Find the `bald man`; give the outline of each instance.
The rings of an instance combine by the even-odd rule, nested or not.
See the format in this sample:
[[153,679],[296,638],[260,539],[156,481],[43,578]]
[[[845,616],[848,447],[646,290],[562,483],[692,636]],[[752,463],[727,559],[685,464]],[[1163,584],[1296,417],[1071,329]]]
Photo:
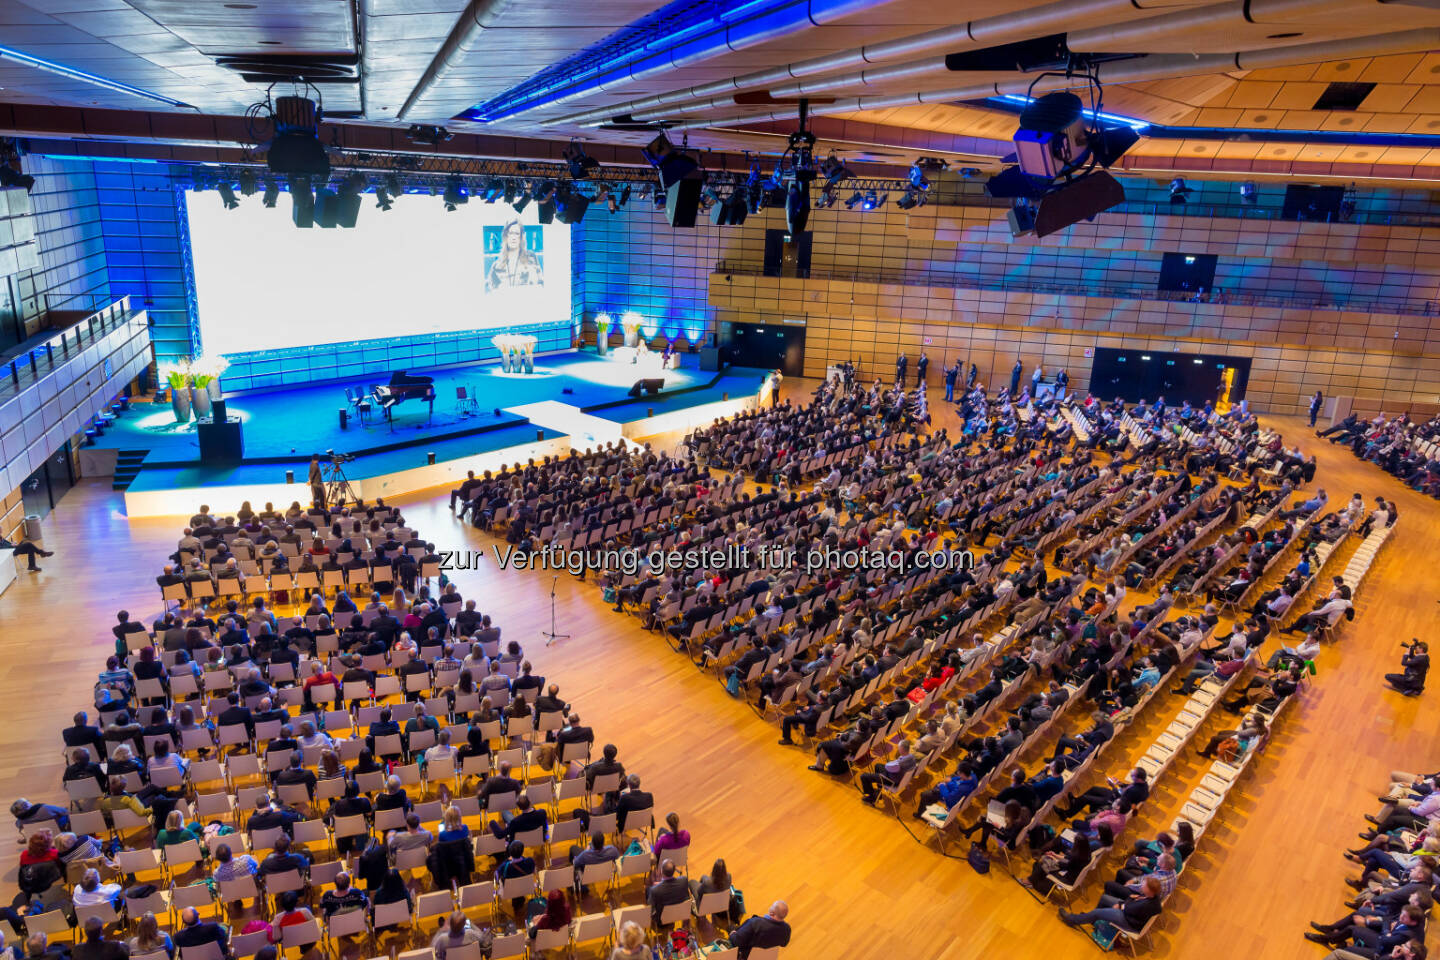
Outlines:
[[738,960],[746,960],[752,950],[788,946],[791,934],[791,927],[786,921],[788,907],[785,902],[776,900],[765,916],[751,916],[730,934],[731,944],[738,948]]
[[229,955],[228,930],[222,925],[212,921],[201,921],[198,911],[192,907],[186,907],[181,914],[182,927],[173,934],[173,941],[177,947],[194,947],[213,942],[219,944],[224,954]]

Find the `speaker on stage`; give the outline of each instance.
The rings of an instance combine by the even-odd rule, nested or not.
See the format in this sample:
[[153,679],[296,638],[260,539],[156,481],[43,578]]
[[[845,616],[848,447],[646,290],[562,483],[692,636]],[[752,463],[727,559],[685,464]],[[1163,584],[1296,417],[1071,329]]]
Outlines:
[[703,182],[698,179],[682,179],[671,185],[666,192],[666,209],[668,221],[672,227],[683,228],[693,228],[696,222]]

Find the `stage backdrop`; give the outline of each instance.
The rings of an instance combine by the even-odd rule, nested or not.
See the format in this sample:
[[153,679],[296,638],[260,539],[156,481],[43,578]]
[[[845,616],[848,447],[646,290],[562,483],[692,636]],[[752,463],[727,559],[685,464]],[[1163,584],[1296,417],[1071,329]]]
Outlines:
[[[571,318],[570,236],[567,224],[539,225],[534,204],[521,215],[502,202],[487,204],[477,198],[449,213],[438,197],[414,194],[397,197],[390,211],[377,210],[372,195],[364,195],[356,228],[295,228],[288,193],[282,193],[275,208],[265,208],[256,194],[229,211],[212,191],[186,197],[202,353],[225,354],[233,363],[225,378],[227,389],[241,389],[348,377],[408,366],[417,368],[495,356],[489,340],[499,330],[539,334],[541,350],[568,347]],[[430,348],[439,340],[449,345],[443,357]]]

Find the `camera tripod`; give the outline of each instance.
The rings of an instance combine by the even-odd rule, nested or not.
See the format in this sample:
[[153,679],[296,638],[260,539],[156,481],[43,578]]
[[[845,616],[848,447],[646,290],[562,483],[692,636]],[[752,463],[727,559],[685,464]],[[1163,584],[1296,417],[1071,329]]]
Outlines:
[[360,502],[344,472],[341,459],[333,458],[325,466],[325,475],[324,479],[326,506],[357,506]]

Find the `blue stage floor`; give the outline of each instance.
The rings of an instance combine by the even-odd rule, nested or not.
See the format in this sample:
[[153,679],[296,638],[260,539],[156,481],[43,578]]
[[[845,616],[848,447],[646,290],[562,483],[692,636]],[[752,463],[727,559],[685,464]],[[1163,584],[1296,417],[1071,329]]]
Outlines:
[[[400,403],[390,424],[375,413],[364,426],[352,417],[346,430],[340,428],[338,411],[347,406],[342,383],[242,395],[228,399],[230,412],[244,418],[245,460],[271,460],[305,464],[311,454],[333,449],[364,456],[363,475],[374,475],[423,464],[427,452],[434,450],[438,460],[497,449],[535,438],[534,427],[512,414],[496,417],[493,410],[551,399],[585,408],[624,399],[636,378],[664,376],[666,390],[700,388],[670,397],[645,398],[594,411],[595,415],[620,424],[645,418],[650,407],[657,413],[719,400],[727,391],[733,398],[756,393],[765,371],[731,367],[713,386],[706,386],[715,375],[697,370],[695,355],[683,356],[681,369],[664,371],[599,357],[587,352],[541,358],[534,377],[502,374],[497,363],[434,371],[410,370],[435,377],[437,398],[430,418],[425,404],[413,400]],[[184,468],[200,459],[195,423],[177,424],[168,404],[138,405],[95,443],[97,448],[148,452],[140,482],[152,487],[161,481],[155,466]],[[457,410],[456,387],[463,386],[478,400],[479,414],[466,415]],[[267,477],[275,475],[277,464],[261,464]],[[248,462],[235,470],[248,473],[253,467]],[[400,444],[404,449],[382,450]]]

